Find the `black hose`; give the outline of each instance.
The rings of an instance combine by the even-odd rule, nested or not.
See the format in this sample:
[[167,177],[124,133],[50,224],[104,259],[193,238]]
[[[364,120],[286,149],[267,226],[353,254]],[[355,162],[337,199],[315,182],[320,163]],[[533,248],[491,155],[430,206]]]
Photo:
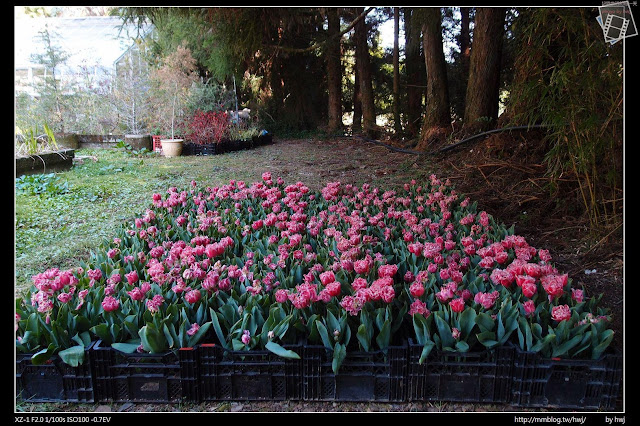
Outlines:
[[395,147],[373,139],[366,138],[357,135],[351,136],[358,139],[359,139],[385,147],[393,151],[403,153],[417,155],[434,155],[451,150],[476,139],[496,133],[521,130],[529,130],[550,127],[546,125],[539,124],[537,125],[515,126],[496,129],[491,130],[477,134],[450,145],[448,145],[435,151],[428,152],[411,150]]

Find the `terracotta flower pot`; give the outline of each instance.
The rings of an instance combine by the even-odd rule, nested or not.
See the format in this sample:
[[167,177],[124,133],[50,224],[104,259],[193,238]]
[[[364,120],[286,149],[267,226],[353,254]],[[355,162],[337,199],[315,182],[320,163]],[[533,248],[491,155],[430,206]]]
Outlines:
[[163,152],[165,157],[176,157],[181,155],[183,147],[183,139],[162,139],[161,142]]

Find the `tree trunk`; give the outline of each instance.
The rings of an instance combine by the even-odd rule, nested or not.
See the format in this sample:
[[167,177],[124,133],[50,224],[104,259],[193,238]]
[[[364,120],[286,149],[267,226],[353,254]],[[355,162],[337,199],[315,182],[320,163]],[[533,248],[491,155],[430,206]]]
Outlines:
[[469,74],[469,67],[471,50],[470,27],[470,7],[460,7],[461,21],[461,28],[459,38],[460,56],[459,60],[461,65],[460,88],[456,95],[460,98],[457,103],[460,107],[456,108],[457,114],[464,114],[465,99]]
[[358,63],[358,58],[356,54],[355,58],[354,71],[353,105],[352,134],[356,134],[362,132],[362,106],[360,93],[360,89]]
[[423,8],[423,45],[427,77],[426,112],[423,122],[420,146],[431,145],[434,135],[439,141],[451,126],[451,120],[445,57],[444,58],[441,21],[441,13],[439,8]]
[[329,8],[327,13],[328,23],[328,39],[325,52],[327,67],[328,93],[328,132],[332,134],[341,132],[343,127],[342,116],[341,85],[342,87],[340,38],[335,37],[340,31],[340,17],[338,8]]
[[[374,137],[376,133],[376,120],[373,91],[369,50],[367,38],[367,27],[364,19],[356,24],[355,28],[356,48],[356,52],[359,83],[361,104],[362,104],[362,121],[363,133],[369,137]],[[363,8],[358,8],[358,13],[362,12]]]
[[405,113],[406,119],[405,133],[408,138],[413,138],[418,135],[422,113],[422,99],[424,91],[424,79],[426,74],[424,68],[425,63],[421,55],[420,42],[421,44],[421,22],[419,22],[415,9],[407,7],[404,11],[405,43],[405,65],[407,86],[406,91],[406,109]]
[[467,87],[464,120],[464,129],[476,130],[482,131],[494,126],[498,116],[500,73],[505,14],[506,8],[478,8],[476,12],[473,42],[471,52],[468,83]]
[[459,41],[461,53],[461,58],[464,74],[468,73],[470,54],[470,7],[460,7],[461,21],[461,29],[459,37]]
[[394,7],[394,39],[393,62],[393,94],[394,98],[393,102],[394,128],[396,136],[400,136],[402,132],[402,125],[400,115],[400,111],[399,66],[399,11],[399,7]]

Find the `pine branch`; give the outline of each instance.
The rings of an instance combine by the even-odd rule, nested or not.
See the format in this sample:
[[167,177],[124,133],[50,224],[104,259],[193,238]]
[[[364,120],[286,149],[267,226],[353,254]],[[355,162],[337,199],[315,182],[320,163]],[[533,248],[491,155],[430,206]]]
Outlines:
[[359,21],[365,18],[367,14],[371,12],[375,7],[369,7],[362,13],[351,22],[344,30],[339,33],[328,38],[320,42],[317,42],[305,48],[293,48],[284,46],[276,45],[270,45],[269,47],[290,53],[307,53],[315,50],[321,47],[329,41],[335,38],[341,38],[345,34],[351,30]]

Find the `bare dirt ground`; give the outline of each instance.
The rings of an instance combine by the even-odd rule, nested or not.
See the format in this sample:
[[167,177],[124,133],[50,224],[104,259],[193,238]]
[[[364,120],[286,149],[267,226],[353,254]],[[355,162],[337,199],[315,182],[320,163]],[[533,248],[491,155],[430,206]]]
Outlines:
[[[385,189],[391,189],[412,179],[421,180],[433,173],[442,179],[449,178],[458,191],[468,196],[498,220],[508,226],[514,224],[516,233],[523,236],[535,247],[549,249],[557,268],[567,274],[590,295],[604,294],[602,305],[612,310],[616,336],[612,345],[621,349],[623,340],[623,234],[621,226],[612,230],[606,238],[594,240],[589,232],[588,221],[575,213],[579,201],[575,186],[568,182],[566,192],[552,198],[549,192],[541,153],[535,150],[538,135],[515,134],[493,136],[485,140],[437,156],[400,153],[381,146],[353,138],[275,140],[275,144],[254,149],[250,155],[243,153],[241,158],[230,158],[229,168],[238,167],[238,159],[250,170],[249,174],[258,180],[262,172],[267,170],[291,183],[301,181],[313,189],[321,189],[327,182],[338,181],[360,185],[366,182]],[[109,404],[105,405],[43,404],[23,404],[22,411],[152,412],[160,411],[237,412],[461,412],[495,412],[524,411],[507,404],[502,405],[410,402],[406,403],[284,402],[248,402],[201,404]]]

